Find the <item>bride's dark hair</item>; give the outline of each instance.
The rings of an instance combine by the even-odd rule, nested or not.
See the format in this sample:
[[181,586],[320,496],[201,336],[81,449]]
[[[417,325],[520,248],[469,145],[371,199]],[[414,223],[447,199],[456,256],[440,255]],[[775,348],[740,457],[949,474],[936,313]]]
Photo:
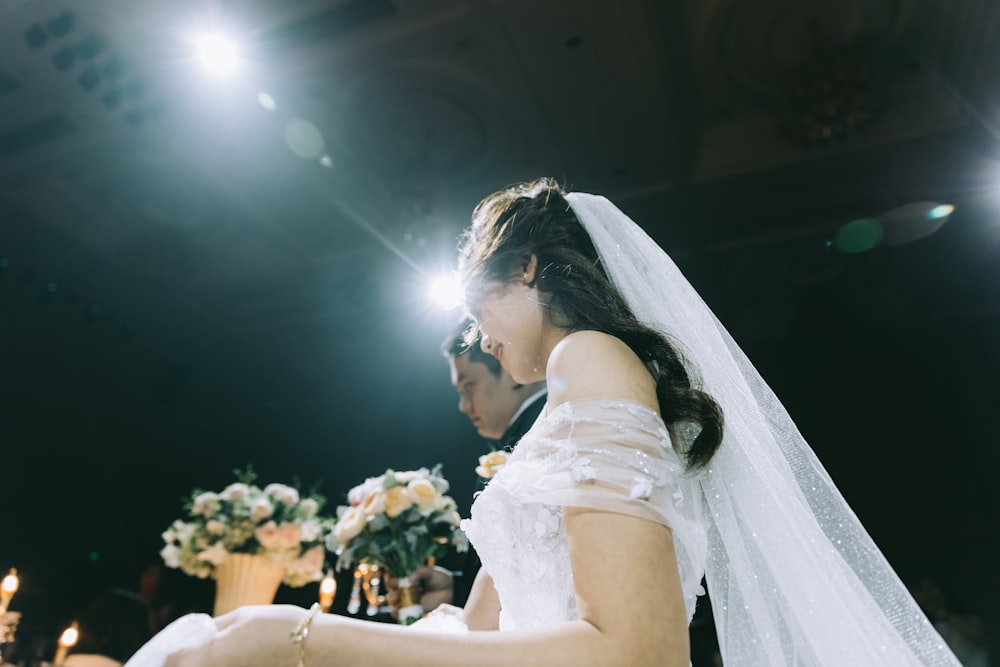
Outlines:
[[661,415],[675,443],[682,446],[691,440],[678,431],[690,424],[699,429],[698,436],[682,452],[689,471],[707,464],[721,443],[723,424],[722,410],[711,396],[693,387],[690,374],[681,355],[664,335],[640,323],[607,276],[592,242],[555,181],[545,178],[497,192],[481,201],[474,211],[470,228],[464,234],[459,247],[460,267],[466,289],[467,304],[474,313],[485,289],[491,285],[507,283],[522,275],[532,255],[538,258],[534,286],[547,295],[546,311],[553,324],[571,331],[592,330],[609,334],[623,341],[647,366],[655,380]]

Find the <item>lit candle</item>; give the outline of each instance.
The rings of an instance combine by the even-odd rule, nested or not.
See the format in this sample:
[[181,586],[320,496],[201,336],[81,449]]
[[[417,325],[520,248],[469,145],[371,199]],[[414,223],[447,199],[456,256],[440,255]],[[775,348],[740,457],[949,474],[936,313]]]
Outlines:
[[329,611],[334,599],[337,585],[332,573],[332,571],[328,571],[320,585],[319,602],[321,609],[324,613]]
[[74,621],[70,626],[65,629],[58,640],[58,648],[54,660],[54,667],[62,667],[67,655],[69,649],[76,645],[79,635],[78,624]]
[[19,580],[17,576],[15,568],[11,568],[10,572],[0,583],[0,613],[6,613],[10,602],[14,594],[18,589],[19,585]]

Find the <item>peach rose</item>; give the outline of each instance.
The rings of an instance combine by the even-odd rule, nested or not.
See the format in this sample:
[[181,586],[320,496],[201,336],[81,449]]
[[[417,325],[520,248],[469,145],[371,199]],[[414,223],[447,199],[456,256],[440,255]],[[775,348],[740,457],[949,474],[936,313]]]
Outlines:
[[413,505],[413,500],[406,487],[400,486],[389,488],[385,493],[385,512],[388,517],[394,518],[399,516]]
[[254,535],[260,545],[266,549],[279,548],[281,540],[278,527],[274,521],[270,521],[257,527],[254,531]]
[[282,522],[278,528],[279,543],[282,548],[294,548],[299,546],[301,539],[301,529],[297,523],[289,522]]
[[223,534],[226,530],[226,525],[222,522],[215,519],[208,520],[205,525],[205,528],[207,532],[213,535],[219,535]]
[[414,502],[422,509],[428,509],[433,507],[437,493],[433,485],[428,480],[418,478],[409,482],[407,489]]
[[499,470],[507,463],[509,457],[509,453],[502,450],[498,450],[479,457],[479,461],[480,465],[476,467],[476,472],[481,478],[490,479],[496,475]]

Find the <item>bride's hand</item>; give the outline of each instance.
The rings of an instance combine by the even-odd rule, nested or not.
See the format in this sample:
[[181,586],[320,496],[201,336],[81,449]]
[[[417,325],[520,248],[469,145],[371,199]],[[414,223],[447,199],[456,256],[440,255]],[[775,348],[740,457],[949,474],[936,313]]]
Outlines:
[[296,665],[299,657],[298,646],[291,641],[290,636],[292,632],[307,614],[307,610],[291,605],[243,606],[214,620],[219,633],[212,641],[203,646],[174,653],[167,660],[164,667],[202,667],[251,666]]

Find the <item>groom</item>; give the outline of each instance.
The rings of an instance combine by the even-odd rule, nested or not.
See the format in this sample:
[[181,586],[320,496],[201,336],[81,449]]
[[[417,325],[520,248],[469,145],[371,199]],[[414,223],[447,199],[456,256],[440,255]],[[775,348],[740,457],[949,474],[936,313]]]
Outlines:
[[[459,395],[459,410],[466,415],[488,446],[478,448],[484,454],[492,449],[509,451],[531,427],[544,406],[546,399],[546,387],[544,381],[526,385],[517,384],[501,367],[497,359],[481,350],[478,339],[470,345],[465,342],[465,334],[474,323],[466,318],[442,343],[442,352],[449,364],[452,384]],[[423,588],[422,604],[426,613],[443,603],[464,606],[481,563],[471,546],[463,561],[458,561],[462,571],[450,572],[442,568],[421,568],[414,574]],[[487,480],[481,480],[478,488],[482,488]]]

